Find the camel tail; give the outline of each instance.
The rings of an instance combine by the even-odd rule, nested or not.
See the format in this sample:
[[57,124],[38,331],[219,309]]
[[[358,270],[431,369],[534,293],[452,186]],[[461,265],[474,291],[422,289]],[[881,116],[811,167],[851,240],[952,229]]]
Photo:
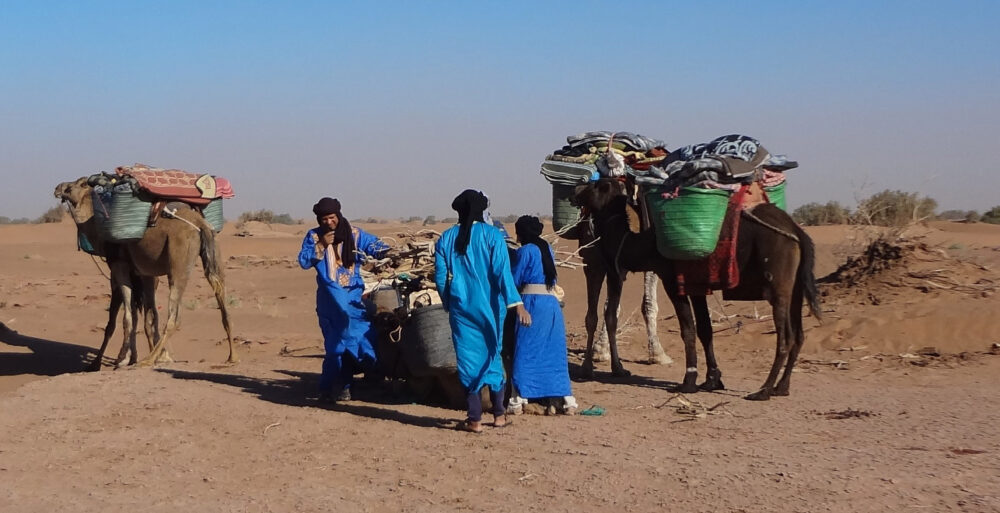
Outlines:
[[803,288],[803,293],[812,314],[817,320],[822,321],[822,317],[818,291],[814,274],[815,258],[815,250],[813,241],[803,229],[796,224],[795,230],[798,237],[801,254],[800,264],[797,273],[797,280]]
[[225,293],[224,281],[222,271],[219,265],[219,256],[215,239],[215,234],[211,225],[203,218],[199,217],[200,241],[200,254],[206,279],[207,279],[217,297],[224,297]]

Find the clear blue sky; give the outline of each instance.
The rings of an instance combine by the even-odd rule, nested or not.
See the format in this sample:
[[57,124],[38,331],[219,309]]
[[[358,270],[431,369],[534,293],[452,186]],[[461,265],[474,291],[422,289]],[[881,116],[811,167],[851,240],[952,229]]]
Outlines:
[[940,207],[984,210],[1000,203],[1000,169],[994,157],[1000,144],[1000,2],[812,2],[594,2],[588,1],[412,2],[59,2],[6,0],[0,8],[0,215],[35,217],[56,203],[50,195],[55,183],[134,162],[226,176],[238,195],[225,204],[227,218],[257,207],[311,219],[310,206],[324,194],[340,198],[348,216],[450,215],[450,200],[464,188],[480,188],[490,195],[494,214],[550,212],[549,186],[538,173],[540,161],[573,133],[592,130],[630,131],[665,140],[671,148],[731,133],[754,135],[773,153],[786,153],[802,165],[789,173],[789,206],[834,200],[847,204],[886,188],[920,192],[937,199]]

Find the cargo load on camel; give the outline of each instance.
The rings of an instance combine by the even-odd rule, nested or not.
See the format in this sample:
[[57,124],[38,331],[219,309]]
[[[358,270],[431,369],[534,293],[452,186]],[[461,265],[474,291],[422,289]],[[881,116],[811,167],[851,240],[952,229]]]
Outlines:
[[628,160],[640,166],[647,165],[663,159],[668,154],[662,141],[627,132],[597,131],[568,136],[566,145],[546,157],[541,166],[541,173],[552,186],[553,229],[562,237],[568,239],[578,239],[579,235],[576,225],[581,217],[580,208],[571,203],[575,187],[597,180],[602,176],[619,176],[624,169],[616,166],[609,169],[607,156],[609,152],[620,161]]
[[[170,216],[179,207],[189,207],[200,213],[212,227],[215,232],[221,232],[224,222],[222,200],[234,197],[231,183],[226,178],[204,174],[196,174],[174,169],[153,168],[143,164],[117,167],[114,173],[101,173],[90,176],[87,182],[92,188],[94,212],[101,237],[110,242],[127,242],[141,239],[147,228],[155,225],[160,216]],[[95,255],[94,245],[81,234],[78,247]],[[177,202],[184,205],[170,205]]]

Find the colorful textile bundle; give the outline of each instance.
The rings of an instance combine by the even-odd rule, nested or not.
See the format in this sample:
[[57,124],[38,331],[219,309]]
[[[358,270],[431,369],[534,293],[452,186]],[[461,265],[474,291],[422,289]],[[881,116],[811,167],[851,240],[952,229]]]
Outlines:
[[741,185],[760,180],[765,187],[774,187],[784,182],[784,171],[798,167],[797,162],[791,161],[784,155],[772,155],[754,138],[743,135],[734,134],[717,138],[707,143],[686,146],[673,151],[658,165],[654,165],[644,170],[632,166],[630,172],[641,185],[661,187],[666,190],[674,190],[685,187],[691,187],[737,191]]

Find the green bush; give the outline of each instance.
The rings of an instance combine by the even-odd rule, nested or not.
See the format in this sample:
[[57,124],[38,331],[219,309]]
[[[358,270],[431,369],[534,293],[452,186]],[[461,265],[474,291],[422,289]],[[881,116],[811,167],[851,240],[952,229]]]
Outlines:
[[302,224],[300,220],[293,219],[288,213],[276,214],[271,210],[265,209],[260,210],[245,212],[239,216],[238,223],[242,224],[251,221],[255,221],[270,224],[284,224],[289,225],[298,224]]
[[423,226],[436,224],[437,222],[436,216],[430,215],[424,219],[423,224]]
[[1000,224],[1000,206],[995,206],[987,211],[981,216],[980,221],[985,223],[996,224]]
[[834,200],[823,205],[816,203],[809,203],[801,206],[792,212],[792,216],[795,221],[801,225],[810,226],[841,224],[847,224],[850,219],[850,211]]
[[887,189],[860,202],[852,220],[858,224],[866,224],[891,227],[899,227],[928,218],[933,218],[937,205],[936,201],[931,198],[920,196],[916,193],[889,190]]

